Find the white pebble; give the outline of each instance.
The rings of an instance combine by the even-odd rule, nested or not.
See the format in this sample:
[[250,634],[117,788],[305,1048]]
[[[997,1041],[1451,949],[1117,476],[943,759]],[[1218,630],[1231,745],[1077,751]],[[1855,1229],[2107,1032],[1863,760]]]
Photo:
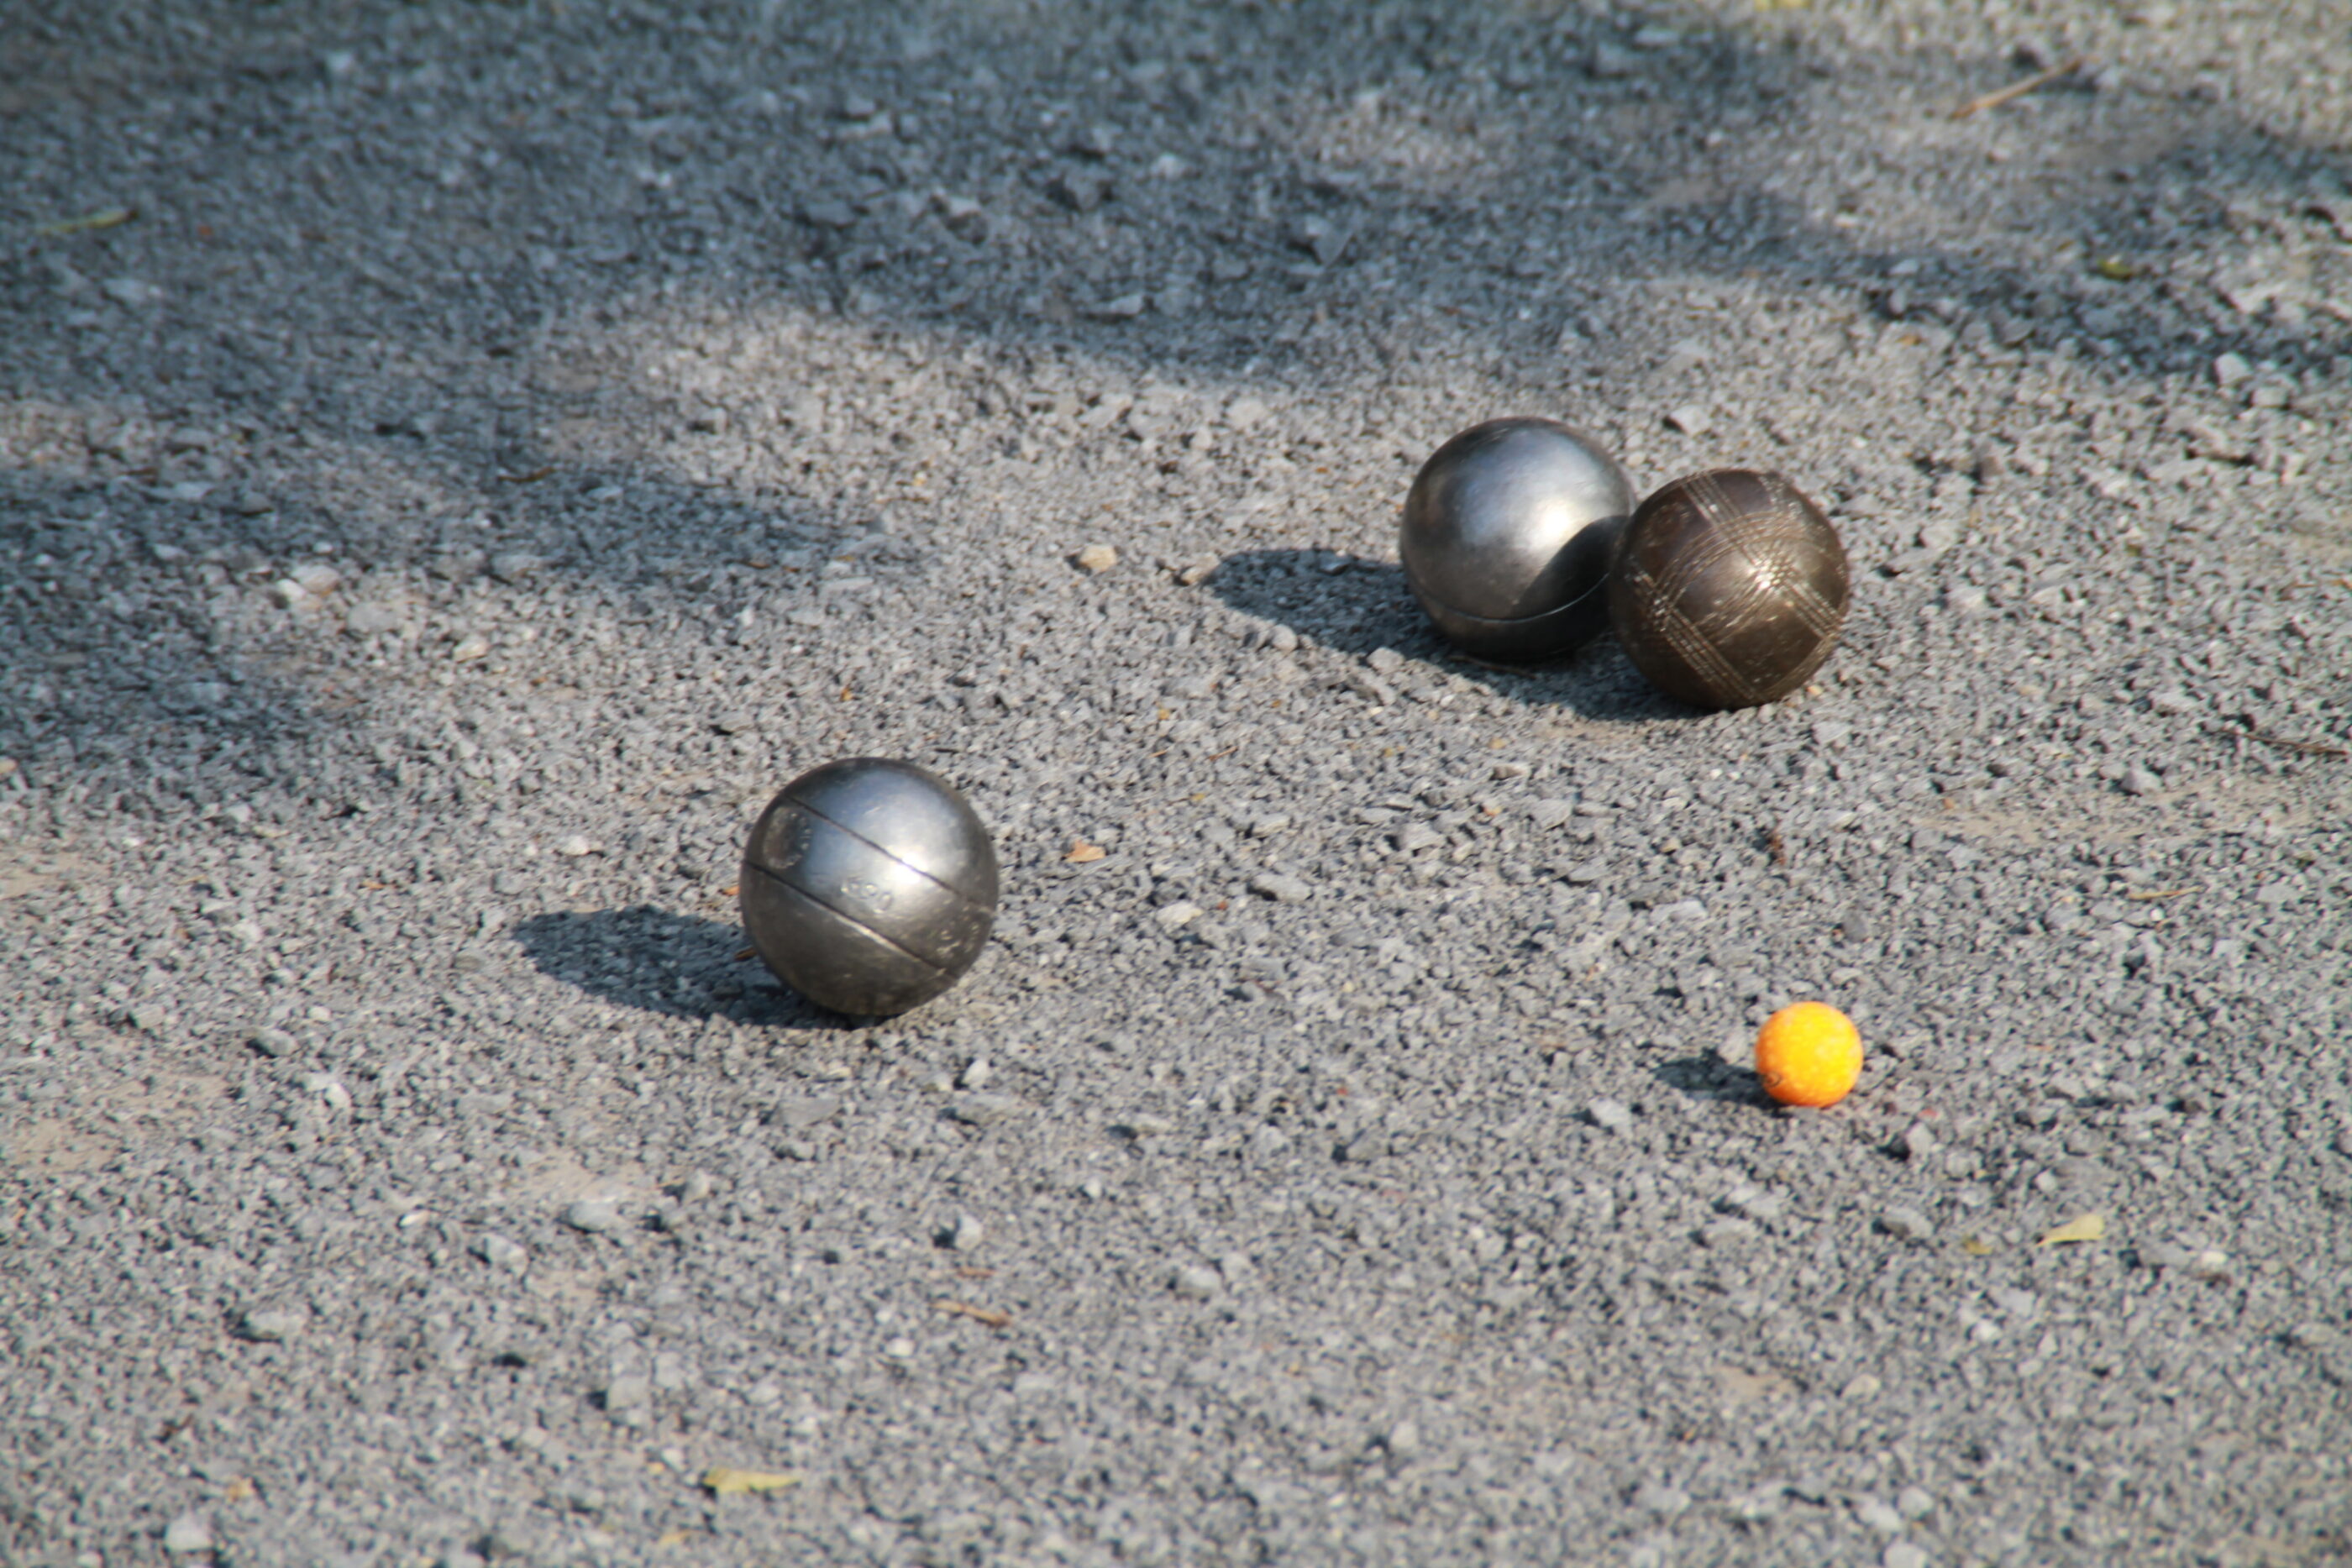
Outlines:
[[164,1549],[170,1553],[193,1553],[212,1552],[215,1542],[209,1516],[202,1511],[193,1511],[175,1517],[168,1525],[163,1539]]
[[593,1234],[609,1231],[620,1225],[620,1217],[614,1205],[608,1200],[581,1200],[573,1203],[565,1209],[562,1217],[564,1223],[576,1229]]
[[1189,1300],[1206,1301],[1214,1297],[1221,1288],[1222,1281],[1215,1271],[1201,1265],[1189,1264],[1180,1266],[1171,1272],[1169,1285],[1176,1295]]
[[493,1232],[485,1234],[476,1246],[475,1252],[492,1266],[519,1271],[528,1263],[528,1249],[520,1244],[502,1235]]
[[1864,1527],[1885,1535],[1897,1535],[1905,1529],[1906,1521],[1898,1511],[1879,1498],[1866,1496],[1855,1500],[1853,1511],[1857,1521]]
[[308,1314],[297,1310],[280,1309],[249,1309],[243,1315],[240,1325],[243,1337],[257,1343],[279,1343],[299,1333],[308,1323]]
[[1635,1493],[1633,1500],[1635,1506],[1663,1518],[1672,1518],[1686,1511],[1692,1500],[1687,1493],[1668,1484],[1654,1481],[1643,1484]]

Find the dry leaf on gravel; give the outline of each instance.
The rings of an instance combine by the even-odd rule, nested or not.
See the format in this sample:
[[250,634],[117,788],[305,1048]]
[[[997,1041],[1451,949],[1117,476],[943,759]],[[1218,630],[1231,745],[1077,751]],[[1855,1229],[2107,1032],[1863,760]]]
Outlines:
[[942,1300],[935,1303],[936,1309],[943,1312],[966,1317],[993,1328],[1007,1328],[1013,1321],[1010,1313],[1002,1310],[982,1307],[955,1300]]
[[698,1483],[716,1497],[722,1497],[779,1490],[799,1484],[803,1478],[798,1472],[772,1472],[721,1467],[707,1469]]
[[1068,862],[1074,863],[1087,863],[1101,860],[1106,856],[1108,852],[1101,847],[1088,842],[1081,839],[1076,839],[1072,842],[1066,857]]
[[2040,1239],[2037,1245],[2044,1247],[2059,1244],[2086,1242],[2101,1239],[2105,1235],[2105,1223],[2103,1214],[2087,1213],[2046,1232]]
[[63,237],[76,234],[112,228],[129,221],[136,214],[133,208],[117,206],[38,225],[36,232],[45,237]]

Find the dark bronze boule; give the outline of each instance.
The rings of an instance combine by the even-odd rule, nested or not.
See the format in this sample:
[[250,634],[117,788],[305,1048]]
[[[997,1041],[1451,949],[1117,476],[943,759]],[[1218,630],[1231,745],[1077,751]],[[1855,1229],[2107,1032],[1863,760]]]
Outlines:
[[1624,470],[1596,442],[1568,425],[1548,418],[1519,417],[1492,421],[1464,431],[1442,445],[1422,466],[1405,502],[1399,549],[1408,585],[1440,632],[1462,649],[1481,657],[1507,661],[1540,660],[1568,653],[1607,624],[1606,579],[1620,534],[1632,512],[1635,495]]
[[1699,707],[1737,709],[1774,701],[1804,684],[1832,650],[1851,596],[1848,566],[1842,542],[1822,511],[1784,477],[1775,473],[1725,468],[1678,479],[1644,499],[1622,539],[1610,590],[1611,616],[1620,642],[1635,666],[1666,695]]
[[940,777],[910,762],[866,758],[827,762],[793,780],[771,801],[748,836],[739,889],[740,913],[756,951],[780,979],[823,1007],[851,1015],[885,1016],[905,1011],[946,991],[970,968],[988,940],[998,899],[998,867],[989,831],[959,792]]

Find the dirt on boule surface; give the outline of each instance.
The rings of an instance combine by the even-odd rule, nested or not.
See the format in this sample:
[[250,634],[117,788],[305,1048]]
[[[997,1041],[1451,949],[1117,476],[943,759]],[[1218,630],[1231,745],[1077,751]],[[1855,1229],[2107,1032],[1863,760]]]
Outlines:
[[[2321,1564],[2352,1557],[2352,34],[2340,5],[2123,0],[1201,4],[16,0],[0,9],[0,1558],[22,1565],[628,1563]],[[1855,574],[1844,644],[1805,691],[1759,711],[1706,716],[1650,693],[1610,641],[1532,672],[1465,662],[1427,630],[1394,565],[1398,507],[1418,463],[1454,431],[1507,413],[1565,417],[1612,446],[1644,489],[1717,464],[1782,470],[1833,517]],[[746,825],[794,773],[852,754],[906,757],[954,780],[996,832],[1007,891],[995,942],[950,996],[890,1021],[824,1015],[748,962],[729,892]],[[1770,1010],[1809,997],[1851,1013],[1870,1053],[1858,1091],[1823,1113],[1770,1106],[1743,1056]]]

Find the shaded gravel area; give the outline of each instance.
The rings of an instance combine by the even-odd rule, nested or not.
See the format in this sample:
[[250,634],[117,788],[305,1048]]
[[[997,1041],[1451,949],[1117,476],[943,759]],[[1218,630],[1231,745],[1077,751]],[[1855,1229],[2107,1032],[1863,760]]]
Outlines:
[[[2351,26],[2331,4],[1263,4],[16,3],[0,49],[0,1557],[27,1564],[1626,1563],[2317,1564],[2352,1557],[2352,496]],[[1645,490],[1706,465],[1779,467],[1831,511],[1856,567],[1847,643],[1805,692],[1763,711],[1700,716],[1651,694],[1608,641],[1541,671],[1466,662],[1428,632],[1395,566],[1396,512],[1416,465],[1454,430],[1506,413],[1563,416],[1607,440]],[[997,833],[1007,894],[996,943],[950,997],[886,1023],[822,1014],[749,962],[730,895],[743,830],[793,773],[849,754],[905,756],[957,781]],[[1860,1090],[1826,1113],[1769,1107],[1744,1055],[1771,1009],[1811,996],[1851,1012],[1871,1052]],[[2079,56],[2080,71],[1963,119],[1958,105]]]

